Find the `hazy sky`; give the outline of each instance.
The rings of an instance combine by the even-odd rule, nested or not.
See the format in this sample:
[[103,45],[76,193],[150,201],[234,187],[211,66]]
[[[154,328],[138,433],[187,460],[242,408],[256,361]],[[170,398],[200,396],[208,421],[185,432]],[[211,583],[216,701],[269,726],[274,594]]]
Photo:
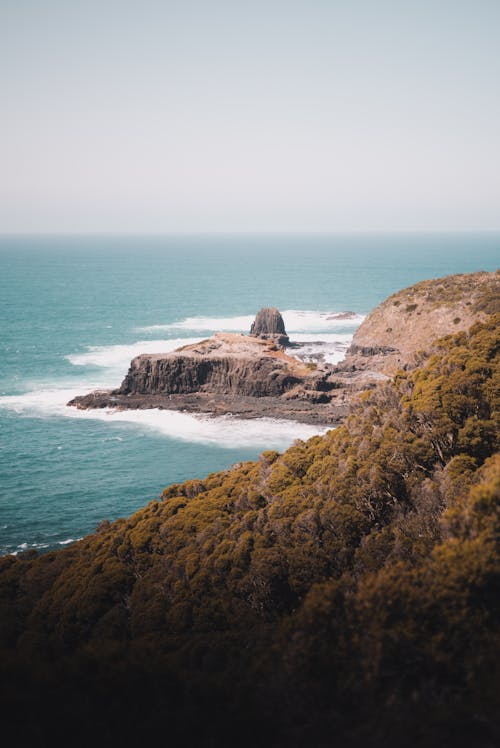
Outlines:
[[0,0],[0,232],[109,232],[428,230],[500,229],[500,0],[4,0]]

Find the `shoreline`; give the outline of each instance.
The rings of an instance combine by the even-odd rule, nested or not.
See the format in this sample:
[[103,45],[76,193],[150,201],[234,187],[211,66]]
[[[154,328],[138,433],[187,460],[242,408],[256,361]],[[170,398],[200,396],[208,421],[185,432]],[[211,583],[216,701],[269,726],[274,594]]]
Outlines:
[[118,394],[113,390],[99,390],[73,399],[66,405],[84,410],[111,408],[116,411],[156,409],[207,415],[215,417],[228,415],[240,419],[270,418],[280,420],[288,420],[316,426],[337,426],[345,419],[348,409],[347,400],[336,403],[315,403],[304,400],[292,399],[288,400],[281,397],[255,397],[230,394],[226,395],[203,393],[175,394]]

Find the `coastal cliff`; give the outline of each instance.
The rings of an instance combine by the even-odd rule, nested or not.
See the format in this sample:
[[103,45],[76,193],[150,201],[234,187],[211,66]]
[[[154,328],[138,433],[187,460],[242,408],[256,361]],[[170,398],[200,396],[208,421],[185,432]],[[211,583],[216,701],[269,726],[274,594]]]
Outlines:
[[305,363],[293,356],[293,341],[289,340],[281,314],[274,308],[260,310],[248,334],[217,333],[209,339],[166,353],[140,355],[133,360],[121,386],[117,390],[95,392],[75,398],[68,404],[82,409],[111,407],[122,409],[160,408],[218,415],[227,414],[250,418],[267,416],[335,426],[345,418],[350,400],[361,392],[387,379],[399,370],[409,370],[421,363],[424,352],[432,349],[431,342],[439,337],[467,330],[475,323],[487,320],[500,306],[500,273],[478,272],[420,282],[391,296],[372,311],[358,329],[343,361],[337,365]]
[[233,333],[218,333],[208,340],[185,347],[166,355],[141,355],[135,358],[117,394],[186,394],[196,392],[206,392],[261,397],[282,395],[310,376],[310,370],[295,359],[279,350],[272,341]]
[[142,354],[133,359],[128,372],[119,388],[112,391],[98,391],[74,398],[69,404],[82,409],[111,407],[125,409],[161,408],[222,415],[227,413],[251,418],[268,416],[321,424],[336,424],[346,415],[345,402],[331,403],[331,391],[337,387],[330,379],[329,367],[304,362],[286,353],[282,346],[289,343],[281,316],[277,310],[261,310],[254,324],[250,335],[231,333],[217,333],[209,339],[183,347],[166,354]]
[[387,374],[392,374],[399,369],[415,365],[419,352],[428,348],[429,342],[445,335],[467,330],[475,323],[484,321],[492,314],[500,311],[500,273],[487,272],[467,273],[430,280],[425,280],[392,295],[373,310],[358,328],[346,356],[346,364],[357,369],[376,371]]
[[256,461],[239,463],[228,470],[167,487],[162,495],[129,518],[101,522],[95,533],[64,549],[37,557],[35,552],[0,558],[0,686],[4,734],[15,734],[17,745],[66,745],[70,734],[73,745],[148,745],[289,748],[338,745],[344,748],[434,748],[440,746],[491,748],[500,741],[499,602],[500,575],[499,452],[499,314],[462,332],[431,341],[419,365],[382,382],[352,401],[343,426],[291,447],[282,454],[268,450]]

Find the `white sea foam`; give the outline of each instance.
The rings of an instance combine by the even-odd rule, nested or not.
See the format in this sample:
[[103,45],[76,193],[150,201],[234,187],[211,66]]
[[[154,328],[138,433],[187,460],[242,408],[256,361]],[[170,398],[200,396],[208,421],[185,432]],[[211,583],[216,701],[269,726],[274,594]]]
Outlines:
[[200,337],[182,338],[155,340],[142,340],[129,344],[106,346],[89,346],[86,352],[66,355],[66,359],[76,366],[95,366],[122,370],[126,371],[132,358],[143,353],[164,353],[172,351],[182,346],[201,341]]
[[352,339],[352,333],[321,333],[317,335],[313,333],[291,334],[290,338],[293,343],[298,343],[300,347],[294,348],[289,350],[290,354],[303,360],[308,361],[322,361],[326,363],[333,364],[339,363],[343,359]]
[[48,389],[40,389],[21,394],[5,396],[0,396],[0,408],[10,410],[22,415],[31,415],[45,417],[70,415],[77,409],[67,407],[66,403],[77,395],[85,393],[89,391],[89,386],[88,383],[77,385],[71,388],[55,387]]
[[[198,342],[203,338],[199,336],[136,341],[130,344],[89,347],[85,352],[69,354],[66,358],[76,367],[82,367],[82,376],[78,380],[60,381],[54,386],[32,383],[32,390],[21,395],[0,396],[0,406],[21,414],[45,417],[67,417],[99,420],[107,423],[153,430],[169,438],[228,447],[286,448],[296,438],[304,439],[327,429],[289,421],[265,418],[245,420],[227,416],[217,418],[164,410],[115,411],[110,409],[94,410],[78,410],[65,404],[74,397],[99,388],[117,387],[129,367],[131,359],[142,353],[167,353],[185,345]],[[363,318],[360,314],[346,320],[331,312],[288,310],[283,313],[286,327],[292,341],[301,344],[299,348],[291,349],[290,353],[306,360],[314,360],[318,358],[328,363],[336,363],[344,357],[355,328]],[[171,330],[178,329],[208,332],[220,330],[235,331],[248,331],[255,315],[228,318],[192,317],[170,325],[157,325],[143,330]]]
[[97,416],[103,419],[110,419],[114,422],[125,422],[155,430],[168,437],[190,442],[209,444],[228,448],[235,447],[272,447],[283,449],[290,445],[296,438],[305,439],[326,431],[327,427],[320,427],[289,421],[268,418],[252,419],[241,419],[230,416],[217,417],[194,415],[176,411],[150,409],[134,411],[100,411]]
[[288,333],[313,332],[327,332],[346,327],[355,329],[364,320],[364,315],[354,314],[346,318],[343,312],[323,312],[303,310],[287,310],[283,314],[286,329]]
[[[42,550],[50,547],[50,543],[32,542],[33,543],[24,542],[16,545],[8,544],[0,548],[0,555],[9,554],[15,556],[28,550]],[[70,538],[54,543],[57,545],[64,546],[83,539],[83,536],[78,538]]]
[[[288,335],[294,332],[324,332],[333,331],[341,327],[356,327],[364,320],[364,315],[356,314],[348,318],[344,318],[344,313],[340,312],[304,310],[284,310],[282,314]],[[137,331],[148,332],[176,330],[210,331],[225,331],[248,332],[256,314],[250,314],[231,317],[212,317],[200,316],[190,317],[168,324],[159,324],[136,328]]]
[[139,332],[150,332],[180,330],[187,330],[209,332],[215,331],[238,332],[248,332],[256,315],[241,315],[243,316],[225,317],[206,317],[202,316],[190,317],[168,324],[158,324],[142,327],[134,328]]
[[2,555],[6,553],[16,556],[20,553],[22,553],[30,549],[35,550],[48,548],[50,544],[43,543],[39,543],[35,542],[33,543],[24,542],[17,545],[7,545],[0,550]]
[[[143,353],[167,353],[185,345],[197,343],[203,338],[200,337],[137,341],[131,344],[107,346],[90,346],[86,352],[73,354],[69,354],[66,358],[75,366],[83,367],[90,366],[109,370],[102,375],[96,386],[101,387],[109,387],[118,386],[119,382],[126,372],[133,358]],[[334,364],[342,359],[352,339],[352,333],[305,332],[307,333],[290,333],[291,342],[305,343],[300,349],[288,351],[293,355],[314,359],[317,354],[322,354],[325,362]]]
[[324,433],[327,428],[283,420],[266,418],[256,419],[240,419],[230,416],[214,417],[188,414],[182,412],[154,409],[121,411],[109,409],[81,410],[65,405],[75,394],[82,394],[86,389],[60,389],[40,390],[18,395],[0,397],[0,407],[7,408],[20,414],[43,417],[65,417],[96,420],[112,425],[129,425],[158,432],[169,438],[195,443],[200,443],[229,448],[251,447],[285,449],[297,438],[306,439],[314,435]]

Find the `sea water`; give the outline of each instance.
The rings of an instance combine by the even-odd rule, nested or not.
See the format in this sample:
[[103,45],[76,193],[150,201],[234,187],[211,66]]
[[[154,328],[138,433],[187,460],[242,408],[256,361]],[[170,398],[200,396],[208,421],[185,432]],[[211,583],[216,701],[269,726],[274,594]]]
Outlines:
[[[453,273],[496,269],[500,255],[499,235],[464,235],[354,236],[70,237],[1,238],[0,246],[0,554],[59,548],[92,531],[101,520],[126,516],[158,496],[165,485],[230,467],[232,463],[255,458],[263,449],[284,449],[294,441],[325,431],[319,427],[269,419],[246,421],[230,417],[212,418],[165,411],[80,411],[65,405],[73,396],[96,388],[119,386],[132,357],[140,353],[166,351],[205,338],[217,330],[246,332],[260,306],[277,306],[282,311],[290,338],[301,343],[303,356],[321,355],[332,363],[341,359],[357,326],[372,308],[390,294],[420,280]],[[354,311],[355,316],[348,320],[335,319],[336,312]]]

